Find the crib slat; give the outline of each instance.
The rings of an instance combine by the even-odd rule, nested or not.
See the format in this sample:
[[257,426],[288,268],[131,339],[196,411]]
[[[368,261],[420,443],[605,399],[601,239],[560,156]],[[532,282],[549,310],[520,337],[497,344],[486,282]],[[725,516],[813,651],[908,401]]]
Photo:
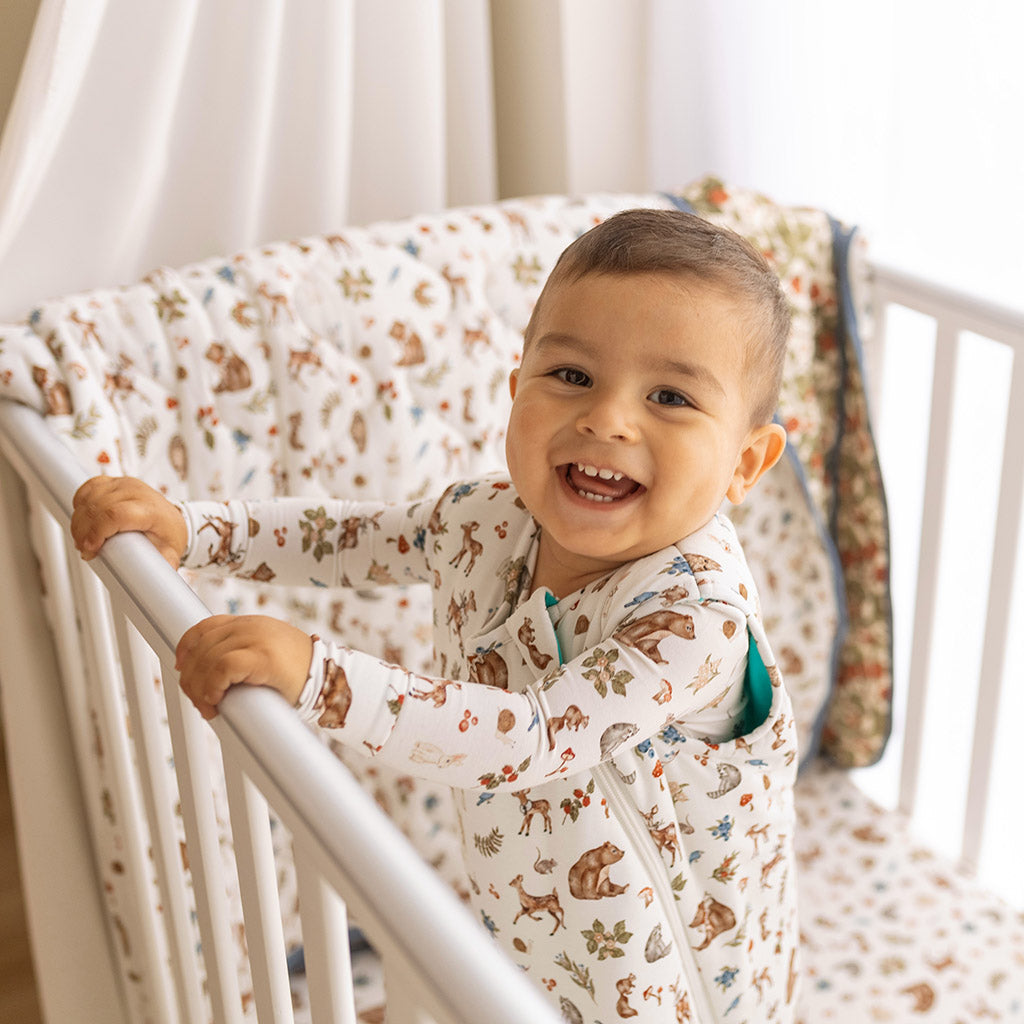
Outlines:
[[116,682],[122,675],[113,642],[113,624],[107,592],[93,573],[72,555],[69,566],[76,607],[82,617],[83,654],[96,682],[97,711],[106,727],[106,757],[118,807],[122,816],[123,855],[126,862],[124,874],[139,912],[131,920],[127,933],[131,938],[133,955],[137,955],[153,986],[152,1012],[155,1020],[171,1024],[177,1016],[176,994],[169,973],[166,937],[158,926],[152,911],[151,874],[144,842],[144,831],[135,825],[144,821],[142,799],[139,792],[121,697],[121,688]]
[[312,1017],[315,1024],[357,1024],[355,1010],[348,931],[347,911],[343,902],[334,890],[326,884],[321,873],[306,850],[296,843],[294,854],[307,979]]
[[125,676],[125,691],[133,726],[138,766],[147,813],[169,942],[172,950],[171,965],[183,1019],[189,1021],[202,1020],[208,1012],[200,986],[198,973],[184,968],[195,960],[195,931],[192,925],[177,832],[173,816],[174,801],[167,783],[165,756],[161,738],[162,728],[154,684],[159,672],[159,661],[125,616],[119,614],[115,619],[118,647]]
[[387,1023],[393,1024],[449,1024],[449,1019],[436,1019],[432,1017],[424,1017],[416,988],[402,983],[402,963],[398,957],[385,957],[383,963],[385,978]]
[[[6,457],[6,446],[0,431],[0,579],[17,582],[17,597],[7,602],[3,618],[5,641],[0,650],[0,702],[22,879],[35,958],[34,966],[41,1009],[48,1021],[72,1020],[78,1015],[86,991],[93,1018],[113,1024],[129,1024],[130,1012],[113,947],[109,915],[95,875],[95,840],[88,830],[85,798],[90,791],[89,773],[82,772],[78,737],[68,716],[63,684],[71,678],[65,674],[64,655],[51,615],[56,597],[62,612],[71,610],[62,544],[40,544],[36,526],[57,528]],[[66,637],[78,639],[74,616],[70,615]],[[59,842],[54,842],[53,823],[59,823]],[[55,575],[46,562],[60,566]],[[43,574],[33,559],[38,554]]]
[[98,791],[95,781],[98,775],[95,758],[87,754],[92,748],[87,726],[88,716],[86,705],[87,683],[75,609],[71,575],[68,570],[68,556],[63,532],[55,519],[40,503],[33,502],[31,523],[35,546],[46,582],[45,602],[52,629],[59,662],[64,701],[68,709],[68,717],[79,773],[90,780],[83,788],[86,792],[90,786]]
[[1002,462],[1000,496],[997,516],[987,613],[962,846],[962,859],[967,867],[977,870],[984,840],[1001,691],[1004,681],[1005,664],[1024,499],[1024,349],[1023,345],[1014,355]]
[[936,610],[941,541],[945,519],[944,514],[953,412],[954,384],[959,337],[956,329],[947,322],[939,321],[936,332],[928,448],[923,507],[925,511],[921,529],[907,700],[899,799],[899,807],[905,814],[912,814],[916,805],[923,741],[923,732]]
[[236,971],[237,955],[231,934],[215,810],[209,781],[212,775],[203,721],[177,686],[177,678],[170,652],[165,655],[161,652],[165,696],[192,876],[208,987],[214,1020],[220,1024],[242,1024],[241,999]]
[[238,871],[249,960],[252,967],[253,992],[259,1021],[277,1024],[294,1024],[282,926],[282,920],[267,802],[234,761],[226,759],[224,766],[234,848]]

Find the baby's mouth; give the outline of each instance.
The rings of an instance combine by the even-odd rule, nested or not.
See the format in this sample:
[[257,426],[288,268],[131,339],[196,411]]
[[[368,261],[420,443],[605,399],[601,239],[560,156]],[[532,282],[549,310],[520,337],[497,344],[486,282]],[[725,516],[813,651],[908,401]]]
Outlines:
[[574,463],[564,466],[564,477],[569,487],[581,497],[599,504],[615,502],[629,497],[642,489],[642,485],[624,474],[579,463]]

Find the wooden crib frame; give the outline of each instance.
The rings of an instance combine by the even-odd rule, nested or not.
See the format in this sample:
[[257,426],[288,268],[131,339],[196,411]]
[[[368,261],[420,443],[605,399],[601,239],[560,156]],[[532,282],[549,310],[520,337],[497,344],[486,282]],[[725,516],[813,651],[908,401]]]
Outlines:
[[[72,494],[86,475],[34,412],[0,401],[0,575],[19,596],[6,602],[5,641],[0,647],[0,689],[31,936],[44,1013],[48,1020],[128,1021],[110,944],[115,941],[103,912],[78,795],[74,751],[90,740],[69,730],[62,686],[83,656],[110,679],[123,677],[132,723],[117,754],[124,802],[149,818],[168,928],[155,924],[144,939],[155,987],[152,1019],[160,1021],[242,1020],[209,792],[204,725],[173,684],[165,688],[207,974],[206,992],[197,973],[181,968],[193,961],[194,932],[185,910],[180,861],[152,763],[157,754],[145,724],[152,719],[154,657],[172,682],[175,642],[207,609],[146,541],[136,536],[115,537],[92,569],[81,564],[65,542]],[[399,981],[387,986],[389,1024],[430,1017],[437,1021],[542,1022],[556,1018],[530,982],[495,950],[453,894],[413,856],[403,838],[330,753],[281,708],[277,695],[247,687],[230,693],[214,726],[222,750],[230,803],[235,845],[259,1020],[291,1021],[292,1013],[267,815],[268,802],[294,834],[313,1020],[354,1022],[347,945],[346,904]],[[947,478],[957,351],[967,331],[1009,346],[1014,356],[999,502],[962,846],[963,862],[977,865],[985,837],[995,732],[1006,665],[1024,486],[1024,316],[877,266],[870,274],[880,342],[888,308],[902,305],[933,317],[937,325],[924,504],[898,799],[899,808],[913,815],[921,771],[923,710],[928,697]],[[34,548],[41,563],[47,594],[21,582],[35,579]],[[141,864],[148,854],[140,846],[124,853]],[[867,354],[869,367],[881,365],[880,347]],[[390,884],[367,898],[383,871]],[[326,827],[324,822],[359,822],[359,828]],[[51,634],[45,608],[63,628]],[[106,711],[120,719],[120,703],[112,699]]]

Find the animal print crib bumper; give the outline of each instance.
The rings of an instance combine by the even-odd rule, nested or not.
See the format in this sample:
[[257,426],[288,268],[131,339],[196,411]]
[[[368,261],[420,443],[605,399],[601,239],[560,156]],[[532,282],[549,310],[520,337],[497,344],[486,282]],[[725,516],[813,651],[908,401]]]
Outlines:
[[[296,493],[401,498],[428,493],[454,476],[500,468],[508,401],[505,380],[520,351],[521,335],[545,276],[566,244],[597,221],[628,206],[671,206],[665,195],[556,196],[469,208],[267,246],[173,270],[161,268],[139,285],[55,299],[30,312],[23,324],[0,325],[0,393],[40,408],[86,465],[143,476],[176,498]],[[856,344],[856,317],[848,298],[849,267],[836,257],[850,239],[820,211],[782,206],[757,193],[707,178],[679,190],[679,201],[745,235],[769,257],[779,274],[795,315],[779,411],[792,439],[793,476],[782,488],[755,491],[736,519],[748,551],[761,538],[753,563],[763,591],[772,591],[766,612],[797,712],[803,757],[815,752],[824,731],[830,754],[841,763],[864,764],[879,756],[888,732],[891,676],[885,517]],[[371,625],[361,598],[286,597],[289,613],[325,630],[333,623],[379,651],[384,645],[413,665],[428,655],[427,645]],[[249,605],[249,592],[232,587],[202,594],[216,605]],[[803,562],[771,540],[783,536],[806,553]],[[841,654],[837,702],[829,711],[836,655]],[[813,521],[793,537],[808,509]]]

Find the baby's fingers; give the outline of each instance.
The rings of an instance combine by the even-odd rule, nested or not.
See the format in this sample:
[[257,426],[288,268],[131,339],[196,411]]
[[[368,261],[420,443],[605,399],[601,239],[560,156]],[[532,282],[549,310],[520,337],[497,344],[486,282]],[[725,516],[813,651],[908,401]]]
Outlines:
[[229,615],[218,615],[202,620],[183,635],[176,651],[176,667],[179,671],[181,688],[206,720],[216,716],[218,705],[229,688],[236,683],[244,682],[248,673],[247,663],[252,657],[238,637],[238,619]]
[[179,510],[156,491],[141,481],[130,477],[95,477],[83,484],[74,496],[71,532],[75,545],[85,560],[93,559],[107,540],[117,533],[135,531],[143,533],[156,545],[165,559],[176,569],[187,540],[187,528]]
[[73,511],[71,523],[71,533],[76,546],[84,558],[90,559],[96,555],[104,542],[116,533],[143,528],[148,518],[144,509],[134,501],[134,491],[119,478],[96,477],[86,482],[76,493],[73,499]]
[[205,717],[213,717],[220,701],[231,686],[242,683],[271,687],[280,693],[293,705],[298,698],[308,677],[313,648],[312,638],[298,628],[276,619],[258,615],[239,616],[219,615],[202,620],[184,634],[177,648],[176,661],[182,688]]

